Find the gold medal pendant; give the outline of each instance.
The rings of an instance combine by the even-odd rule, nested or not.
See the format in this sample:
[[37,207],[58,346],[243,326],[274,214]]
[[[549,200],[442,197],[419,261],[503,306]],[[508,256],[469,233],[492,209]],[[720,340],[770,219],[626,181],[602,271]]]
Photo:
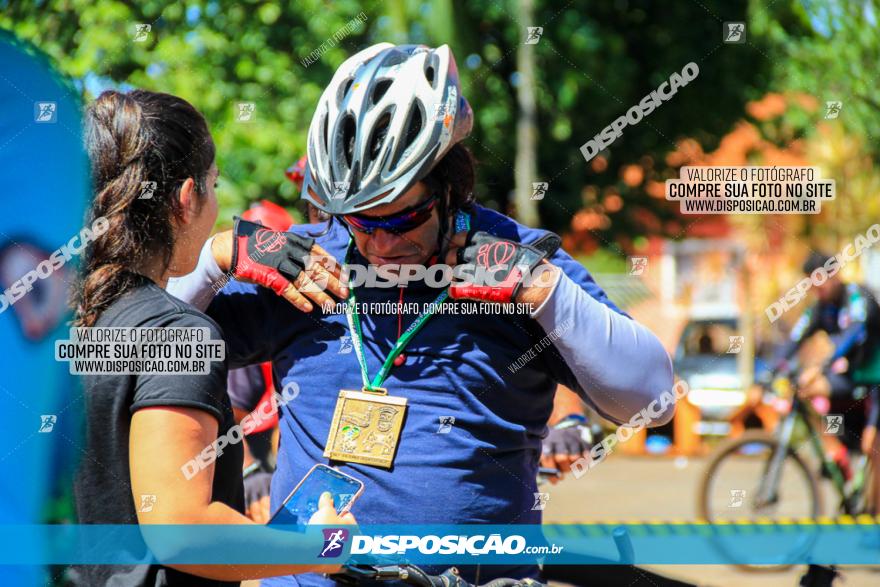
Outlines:
[[332,460],[364,464],[385,468],[391,468],[401,432],[407,402],[406,398],[389,396],[384,388],[368,391],[340,390],[323,456]]

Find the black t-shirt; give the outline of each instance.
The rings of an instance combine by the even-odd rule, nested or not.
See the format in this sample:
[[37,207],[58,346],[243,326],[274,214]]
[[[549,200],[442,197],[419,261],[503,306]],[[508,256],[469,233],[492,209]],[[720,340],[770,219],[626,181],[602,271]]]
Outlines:
[[[227,366],[224,361],[212,361],[210,374],[116,375],[83,375],[87,422],[87,443],[74,488],[79,522],[85,524],[137,524],[137,516],[130,483],[129,454],[129,435],[132,415],[139,409],[160,406],[175,406],[201,409],[213,415],[219,422],[218,436],[224,434],[235,424],[229,398],[226,391]],[[213,340],[222,340],[222,332],[215,322],[192,306],[173,297],[145,277],[139,286],[123,295],[102,314],[95,327],[208,327]],[[151,586],[195,585],[214,586],[240,584],[203,579],[162,565],[129,565],[79,566],[72,570],[77,584],[93,587],[106,585]],[[240,443],[230,443],[215,462],[212,498],[244,512],[242,470],[243,449]],[[147,551],[132,555],[147,560]]]

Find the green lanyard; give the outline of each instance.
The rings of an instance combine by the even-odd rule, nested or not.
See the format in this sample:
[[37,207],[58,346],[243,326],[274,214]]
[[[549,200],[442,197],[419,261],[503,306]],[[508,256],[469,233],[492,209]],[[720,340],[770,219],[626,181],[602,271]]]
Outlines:
[[[405,347],[434,314],[449,295],[448,288],[440,293],[431,304],[427,312],[420,315],[401,335],[385,359],[381,368],[371,382],[369,378],[363,346],[363,337],[359,314],[357,308],[354,287],[350,287],[346,315],[354,348],[360,366],[364,391],[380,391],[382,384],[387,377],[393,365],[394,361],[403,351]],[[463,227],[469,230],[469,218],[463,212],[459,212],[456,218],[456,229]],[[349,251],[352,245],[349,241]]]
[[419,316],[401,335],[387,356],[380,370],[370,383],[363,348],[361,323],[356,307],[356,300],[354,288],[350,288],[350,294],[348,300],[349,307],[346,314],[355,352],[359,363],[365,391],[378,391],[392,368],[394,361],[403,351],[405,347],[434,314],[439,307],[448,297],[448,290],[442,291],[432,303],[428,311]]

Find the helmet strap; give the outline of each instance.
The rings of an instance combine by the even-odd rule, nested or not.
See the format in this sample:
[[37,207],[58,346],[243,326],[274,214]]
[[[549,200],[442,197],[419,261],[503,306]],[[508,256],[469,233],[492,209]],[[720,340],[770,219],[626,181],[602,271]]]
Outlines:
[[446,237],[454,223],[455,210],[451,210],[449,206],[449,191],[447,187],[446,193],[439,199],[438,206],[438,212],[440,219],[438,231],[438,262],[445,263],[451,237]]

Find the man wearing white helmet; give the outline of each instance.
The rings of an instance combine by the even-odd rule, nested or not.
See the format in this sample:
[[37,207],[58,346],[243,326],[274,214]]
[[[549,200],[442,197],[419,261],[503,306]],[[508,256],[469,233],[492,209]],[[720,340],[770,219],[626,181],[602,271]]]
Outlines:
[[[290,232],[269,234],[241,220],[206,247],[197,272],[171,286],[177,295],[207,308],[223,329],[232,366],[272,360],[277,389],[296,382],[302,393],[281,409],[278,466],[272,486],[273,511],[314,463],[329,462],[365,482],[366,488],[353,510],[361,523],[443,524],[539,524],[542,512],[534,509],[538,463],[557,384],[569,386],[605,418],[624,423],[672,389],[671,361],[657,338],[611,303],[586,270],[561,249],[557,235],[525,226],[473,202],[474,161],[461,142],[471,131],[473,115],[461,92],[455,61],[448,47],[396,46],[385,43],[365,49],[342,64],[320,99],[308,133],[308,165],[302,197],[333,218],[317,238],[317,225],[294,226]],[[484,269],[497,280],[489,284],[476,278],[439,288],[424,280],[390,288],[366,284],[345,288],[309,255],[325,254],[354,265],[435,267],[438,263]],[[536,566],[483,568],[480,578],[537,576]],[[211,301],[210,284],[226,271],[262,286],[233,282]],[[527,314],[487,313],[487,301],[529,304]],[[427,310],[405,314],[369,312],[369,307],[401,302]],[[324,312],[330,293],[349,300],[353,313]],[[325,584],[325,577],[303,575],[265,584]],[[340,397],[340,390],[363,390],[360,412]],[[653,425],[671,420],[673,410],[664,404]],[[525,278],[539,269],[545,279],[529,283]],[[326,287],[306,287],[314,280]]]

